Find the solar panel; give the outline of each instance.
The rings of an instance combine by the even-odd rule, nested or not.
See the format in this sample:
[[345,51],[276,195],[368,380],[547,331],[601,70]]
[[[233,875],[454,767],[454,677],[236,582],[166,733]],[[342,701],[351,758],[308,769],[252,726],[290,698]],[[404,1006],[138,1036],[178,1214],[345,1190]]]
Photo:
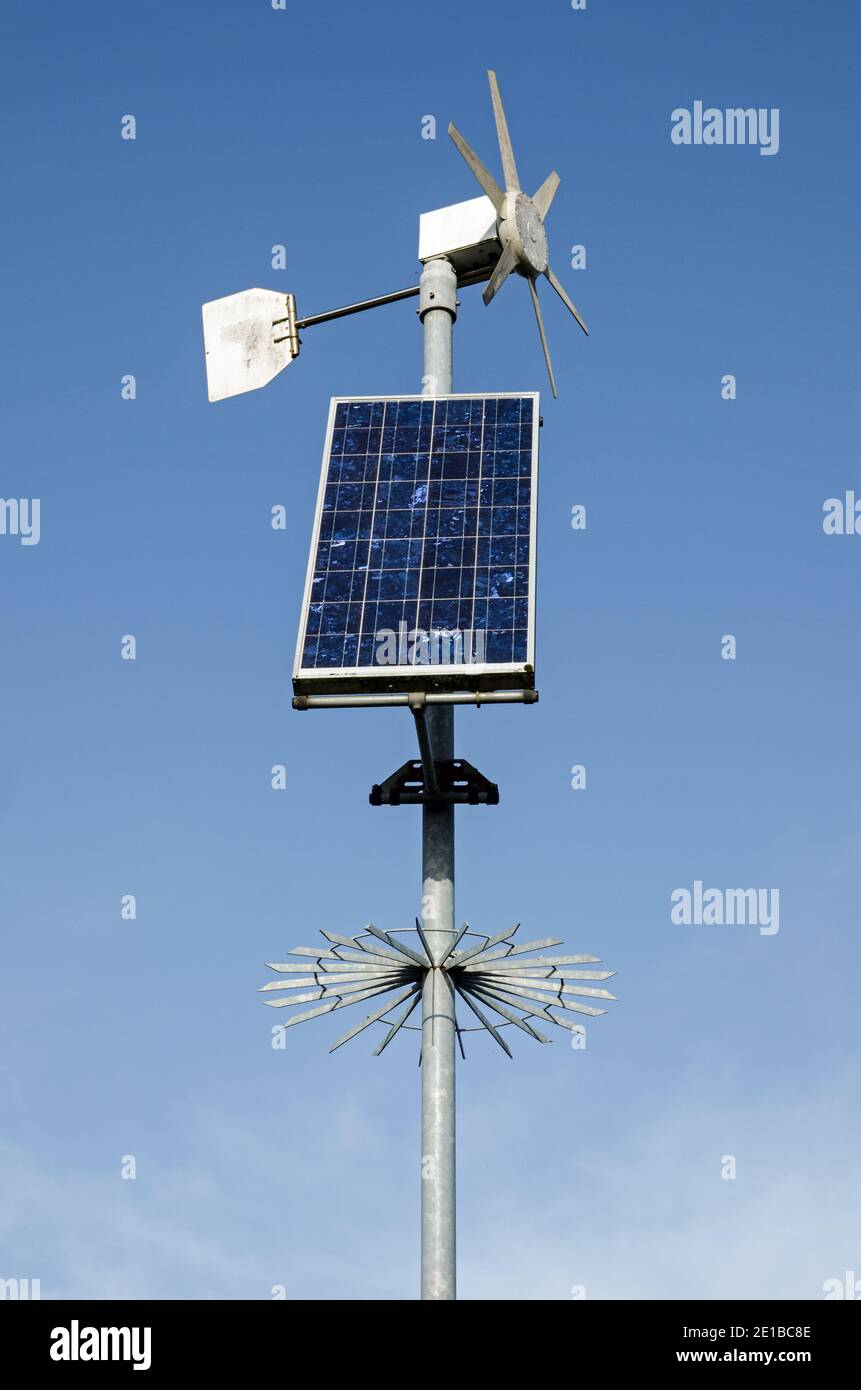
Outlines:
[[535,497],[537,480],[538,394],[424,396],[332,399],[294,670],[295,693],[432,690],[465,691],[534,688]]

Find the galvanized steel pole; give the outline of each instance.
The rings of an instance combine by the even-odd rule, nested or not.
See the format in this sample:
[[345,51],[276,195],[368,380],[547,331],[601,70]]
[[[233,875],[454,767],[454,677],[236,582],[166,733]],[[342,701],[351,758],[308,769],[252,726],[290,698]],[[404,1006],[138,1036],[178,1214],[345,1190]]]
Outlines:
[[[422,996],[421,1241],[421,1299],[450,1301],[456,1298],[455,1161],[455,996],[445,971],[432,968],[425,977]],[[422,806],[422,914],[424,931],[436,959],[442,959],[454,936],[454,806]],[[421,276],[419,313],[424,330],[424,362],[423,395],[441,395],[452,391],[452,331],[457,305],[456,271],[445,257],[427,261]],[[452,704],[428,706],[425,717],[435,760],[454,758],[454,713]]]

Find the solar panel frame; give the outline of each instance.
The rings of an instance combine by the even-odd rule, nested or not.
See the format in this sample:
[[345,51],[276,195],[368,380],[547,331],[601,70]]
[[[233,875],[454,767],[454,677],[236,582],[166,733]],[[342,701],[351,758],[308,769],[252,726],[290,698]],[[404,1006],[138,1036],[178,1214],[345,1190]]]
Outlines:
[[[339,396],[331,397],[293,670],[293,689],[297,695],[358,693],[459,692],[535,689],[535,662],[536,562],[539,408],[538,391],[449,393],[444,395]],[[498,401],[503,400],[530,400],[532,404],[529,524],[526,660],[339,666],[302,666],[323,522],[338,409],[342,406],[411,403],[434,404],[434,421],[439,402],[460,401]]]

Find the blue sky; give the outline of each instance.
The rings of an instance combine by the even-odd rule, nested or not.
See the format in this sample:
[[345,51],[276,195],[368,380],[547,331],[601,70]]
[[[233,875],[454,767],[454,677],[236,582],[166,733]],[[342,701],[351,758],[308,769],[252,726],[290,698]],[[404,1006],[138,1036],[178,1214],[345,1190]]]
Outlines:
[[[444,131],[451,118],[494,170],[498,165],[484,68],[497,69],[523,181],[535,189],[554,166],[563,180],[548,220],[551,261],[592,329],[587,341],[549,292],[542,297],[561,398],[550,400],[525,285],[508,284],[489,308],[467,288],[456,329],[455,389],[542,392],[537,706],[459,712],[456,749],[501,785],[501,806],[458,813],[458,914],[491,933],[519,919],[530,938],[552,934],[607,961],[620,1002],[589,1028],[587,1050],[517,1046],[514,1064],[481,1038],[459,1071],[460,1296],[471,1298],[742,1296],[821,1298],[823,1281],[861,1267],[858,1185],[858,872],[861,824],[856,727],[860,537],[823,534],[823,502],[861,485],[857,443],[857,7],[786,0],[567,4],[487,0],[419,6],[241,2],[7,8],[0,21],[6,98],[2,497],[41,499],[40,544],[1,534],[2,660],[0,1071],[0,1277],[41,1278],[43,1296],[270,1298],[414,1297],[418,1286],[418,1084],[414,1037],[374,1061],[365,1040],[328,1058],[339,1020],[295,1030],[276,1052],[257,990],[269,961],[326,929],[409,926],[419,904],[419,813],[368,807],[368,788],[414,753],[405,712],[293,713],[289,680],[329,396],[410,393],[421,388],[421,338],[411,301],[306,332],[301,359],[266,390],[215,406],[206,402],[199,304],[254,284],[295,292],[303,315],[415,282],[418,213],[478,192]],[[780,109],[780,152],[671,144],[671,112],[695,103]],[[780,889],[780,932],[671,923],[670,893],[694,885]],[[587,766],[587,790],[571,791],[571,765]],[[588,269],[569,268],[573,244],[587,246]],[[573,504],[586,504],[587,530],[570,530]],[[137,661],[119,659],[125,633],[137,636]],[[137,920],[121,920],[120,898],[136,894]],[[287,790],[270,789],[274,763],[287,766]],[[123,374],[136,375],[137,400],[120,399]],[[737,660],[721,660],[722,635],[737,637]],[[288,508],[285,532],[268,525],[276,503]],[[721,399],[724,374],[737,376],[737,400]],[[420,138],[425,115],[437,117],[438,139]],[[119,1176],[126,1154],[137,1158],[136,1181]],[[286,270],[269,265],[277,243],[287,246]],[[119,138],[129,112],[138,138]]]

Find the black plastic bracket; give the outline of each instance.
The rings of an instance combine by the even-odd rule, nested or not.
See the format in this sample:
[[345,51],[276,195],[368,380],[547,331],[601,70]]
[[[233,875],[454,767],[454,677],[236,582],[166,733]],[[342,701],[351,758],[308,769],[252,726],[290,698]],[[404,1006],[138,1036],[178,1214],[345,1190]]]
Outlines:
[[465,759],[440,760],[434,762],[436,789],[426,788],[424,766],[422,760],[409,760],[381,784],[374,784],[369,795],[370,805],[495,805],[499,803],[499,787],[492,783]]

